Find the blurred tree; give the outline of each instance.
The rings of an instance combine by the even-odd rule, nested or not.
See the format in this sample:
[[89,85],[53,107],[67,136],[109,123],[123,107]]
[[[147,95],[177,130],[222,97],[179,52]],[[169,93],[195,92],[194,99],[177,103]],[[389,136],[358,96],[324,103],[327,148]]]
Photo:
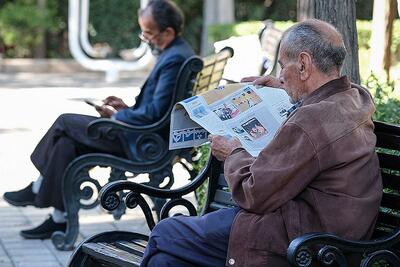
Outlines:
[[373,11],[372,32],[371,41],[371,55],[370,67],[372,72],[377,74],[381,74],[386,73],[386,77],[389,82],[390,78],[389,72],[391,63],[391,49],[393,26],[393,22],[396,15],[396,0],[379,0],[381,1],[374,0]]
[[140,1],[112,0],[114,1],[106,0],[91,0],[89,8],[89,40],[92,46],[109,46],[112,50],[108,57],[117,57],[122,49],[138,47],[139,43],[138,34],[141,32],[137,20],[137,11],[140,6]]
[[312,18],[323,20],[335,26],[343,36],[345,45],[348,53],[343,67],[342,73],[348,75],[353,83],[360,83],[358,52],[357,27],[356,26],[356,15],[355,0],[298,0],[298,13],[298,17],[303,19]]
[[50,10],[41,10],[38,6],[36,0],[18,0],[14,1],[9,1],[2,6],[0,12],[0,38],[3,44],[6,56],[17,57],[25,57],[32,56],[32,51],[40,44],[44,37],[40,32],[44,30],[52,31],[54,28],[54,22]]
[[192,0],[174,0],[177,4],[183,11],[185,16],[185,26],[183,36],[191,45],[194,49],[197,54],[201,53],[200,52],[200,47],[202,35],[203,23],[203,5],[204,1]]

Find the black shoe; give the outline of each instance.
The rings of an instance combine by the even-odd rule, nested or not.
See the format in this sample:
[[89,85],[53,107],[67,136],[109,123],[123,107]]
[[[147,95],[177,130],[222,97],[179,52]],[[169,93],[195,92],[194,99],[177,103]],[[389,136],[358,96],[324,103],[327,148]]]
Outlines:
[[32,191],[33,181],[32,183],[23,189],[19,190],[20,191],[8,192],[4,193],[3,198],[6,201],[10,204],[14,206],[24,206],[31,205],[35,206],[35,199],[36,195]]
[[20,235],[26,239],[47,239],[51,238],[52,234],[57,231],[61,231],[65,233],[67,225],[66,223],[55,223],[50,215],[49,218],[45,220],[42,224],[32,229],[20,231]]

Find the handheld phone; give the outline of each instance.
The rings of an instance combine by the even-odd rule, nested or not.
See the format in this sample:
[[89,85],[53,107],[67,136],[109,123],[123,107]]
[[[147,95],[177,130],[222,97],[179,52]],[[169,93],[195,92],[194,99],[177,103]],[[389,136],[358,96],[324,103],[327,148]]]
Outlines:
[[89,99],[84,99],[84,102],[88,104],[89,105],[90,105],[94,107],[99,106],[101,105],[95,103],[95,102]]

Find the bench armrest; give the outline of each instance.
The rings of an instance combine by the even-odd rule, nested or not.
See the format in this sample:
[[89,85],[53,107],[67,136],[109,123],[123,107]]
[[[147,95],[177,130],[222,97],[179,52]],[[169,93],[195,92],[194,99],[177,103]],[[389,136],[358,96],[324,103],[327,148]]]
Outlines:
[[113,139],[118,132],[133,133],[145,133],[154,132],[159,130],[163,127],[165,123],[159,122],[154,123],[147,125],[132,125],[116,120],[105,118],[100,118],[93,121],[88,125],[87,131],[89,136],[94,139],[98,139],[103,136]]
[[129,192],[124,200],[127,207],[130,208],[134,208],[139,205],[145,216],[148,225],[151,230],[154,227],[155,223],[148,204],[142,196],[142,194],[152,197],[164,199],[171,199],[164,204],[161,213],[161,219],[168,217],[169,211],[175,206],[180,205],[186,207],[186,208],[191,216],[197,215],[196,210],[192,203],[181,197],[194,191],[201,186],[208,177],[208,173],[212,162],[217,159],[210,157],[206,165],[200,173],[188,184],[176,189],[161,189],[138,183],[131,181],[117,181],[106,184],[99,193],[100,202],[103,208],[109,211],[115,210],[121,203],[121,199],[117,192],[125,191]]
[[311,233],[300,236],[291,241],[287,251],[287,259],[292,266],[311,266],[314,259],[323,265],[327,266],[336,262],[340,266],[349,266],[345,255],[349,253],[354,253],[365,257],[362,262],[362,266],[370,266],[371,263],[378,260],[385,260],[388,262],[394,264],[391,266],[400,266],[400,260],[398,256],[389,250],[396,244],[400,243],[400,227],[386,237],[368,241],[355,241],[344,239],[332,234],[324,233]]

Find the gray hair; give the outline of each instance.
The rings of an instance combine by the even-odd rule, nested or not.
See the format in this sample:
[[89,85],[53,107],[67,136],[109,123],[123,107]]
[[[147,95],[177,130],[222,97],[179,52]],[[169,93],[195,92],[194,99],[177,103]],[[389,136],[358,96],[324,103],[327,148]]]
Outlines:
[[323,36],[321,32],[315,24],[305,22],[307,23],[299,23],[293,26],[285,32],[284,36],[282,39],[282,46],[284,46],[283,52],[288,58],[292,59],[296,58],[302,52],[308,52],[311,56],[314,63],[321,72],[329,72],[335,70],[340,72],[346,55],[346,49],[340,34],[337,31],[341,41],[339,45],[336,45]]
[[184,20],[184,15],[181,9],[173,2],[169,0],[151,0],[144,9],[139,9],[139,16],[142,16],[145,12],[150,11],[152,16],[158,27],[160,31],[164,31],[167,27],[174,29],[176,35],[178,35],[182,32],[183,28]]

